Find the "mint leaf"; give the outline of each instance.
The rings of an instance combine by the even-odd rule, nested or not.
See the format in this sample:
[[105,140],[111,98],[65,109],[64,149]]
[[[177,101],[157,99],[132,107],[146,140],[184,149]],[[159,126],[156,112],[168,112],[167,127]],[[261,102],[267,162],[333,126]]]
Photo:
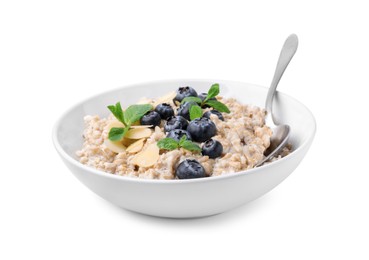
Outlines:
[[204,103],[212,107],[220,112],[230,113],[230,111],[226,105],[218,101],[214,100],[209,100]]
[[188,138],[184,135],[185,136],[182,136],[179,142],[179,146],[187,150],[192,151],[201,151],[201,149],[198,145],[193,142],[189,140],[186,139]]
[[190,108],[190,119],[191,121],[197,118],[203,117],[201,116],[203,115],[201,107],[197,105],[192,105]]
[[168,150],[173,150],[178,148],[181,147],[187,150],[192,151],[201,151],[201,148],[196,144],[186,139],[186,136],[182,136],[180,140],[178,141],[175,140],[171,138],[166,138],[162,139],[157,142],[157,146],[161,149]]
[[181,105],[182,104],[186,102],[191,102],[191,101],[195,102],[199,104],[203,103],[202,102],[201,98],[197,97],[195,97],[189,96],[191,97],[186,97],[181,101]]
[[124,112],[124,118],[127,125],[130,125],[139,120],[144,115],[148,112],[153,109],[153,106],[149,104],[135,104],[137,105],[132,105],[127,108]]
[[201,149],[198,145],[193,142],[188,140],[185,140],[181,142],[180,145],[183,148],[190,151],[201,151]]
[[187,139],[186,135],[183,135],[179,141],[179,146],[181,146],[183,142]]
[[114,141],[121,141],[128,130],[129,129],[128,127],[124,128],[116,128],[114,127],[110,129],[108,136],[109,140]]
[[220,90],[219,89],[219,85],[220,84],[216,83],[212,85],[207,94],[207,96],[205,100],[204,99],[204,103],[208,100],[215,97],[219,94]]
[[117,102],[116,105],[109,105],[108,108],[117,119],[125,125],[127,125],[124,119],[124,117],[123,110],[122,110],[120,102]]
[[157,142],[157,146],[161,149],[168,150],[173,150],[178,148],[179,146],[179,145],[177,141],[171,138],[166,138],[162,139]]

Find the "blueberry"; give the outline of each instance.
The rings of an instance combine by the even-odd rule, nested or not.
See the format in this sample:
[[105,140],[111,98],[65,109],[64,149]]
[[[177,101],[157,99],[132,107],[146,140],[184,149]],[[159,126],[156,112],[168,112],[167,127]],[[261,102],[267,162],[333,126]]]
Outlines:
[[197,118],[190,122],[187,128],[187,130],[191,136],[193,140],[199,142],[203,142],[209,139],[215,135],[216,133],[216,127],[214,123],[209,119],[205,117],[201,117],[203,118]]
[[161,122],[161,118],[159,114],[155,111],[150,111],[144,115],[141,119],[140,121],[141,125],[152,125],[154,126],[152,127],[159,126]]
[[180,179],[186,179],[199,178],[206,177],[205,169],[203,167],[198,161],[194,160],[187,159],[183,161],[177,166],[175,174],[176,173],[177,178]]
[[223,148],[222,144],[218,141],[213,139],[206,140],[202,147],[202,155],[206,155],[213,159],[218,157],[221,156],[222,152],[223,152]]
[[203,116],[204,117],[205,117],[210,119],[210,115],[212,114],[217,115],[220,120],[224,121],[224,118],[222,114],[218,111],[214,109],[210,110],[204,113]]
[[187,140],[192,140],[191,135],[185,130],[179,129],[175,129],[171,131],[167,134],[166,138],[171,138],[177,141],[178,141],[184,136],[186,136]]
[[185,102],[179,107],[177,111],[177,115],[179,115],[185,118],[185,119],[190,120],[190,115],[189,111],[191,106],[194,105],[198,104],[197,103],[193,101],[189,101],[191,102]]
[[177,101],[181,102],[185,97],[187,97],[191,96],[196,97],[198,96],[197,93],[192,87],[187,86],[185,87],[181,87],[177,90],[177,94],[174,100]]
[[174,111],[172,107],[168,104],[167,103],[163,103],[156,106],[155,110],[161,117],[161,118],[165,120],[166,119],[170,117],[174,116]]
[[184,117],[180,116],[175,116],[168,118],[166,123],[164,126],[164,131],[166,132],[170,132],[171,130],[178,129],[186,129],[188,125],[188,122]]
[[[200,98],[203,102],[207,96],[207,93],[202,93],[197,96]],[[211,107],[205,104],[201,107],[206,108]],[[210,100],[216,100],[216,98],[214,97],[212,98],[208,99]]]

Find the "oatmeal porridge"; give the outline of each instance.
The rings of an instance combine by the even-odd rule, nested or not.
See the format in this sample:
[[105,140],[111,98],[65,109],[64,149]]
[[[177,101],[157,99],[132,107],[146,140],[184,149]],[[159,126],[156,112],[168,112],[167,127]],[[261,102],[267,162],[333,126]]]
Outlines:
[[[225,98],[219,95],[219,84],[213,84],[207,93],[198,94],[192,87],[180,87],[177,91],[156,99],[144,98],[137,103],[123,110],[119,102],[108,107],[112,113],[106,118],[101,118],[96,115],[87,115],[84,119],[85,123],[83,147],[77,153],[80,162],[86,165],[112,174],[151,179],[185,179],[223,175],[253,168],[260,161],[264,158],[264,151],[270,146],[271,129],[265,125],[265,110],[255,106],[242,104],[233,98]],[[272,158],[275,160],[286,155],[291,151],[287,146],[278,157]]]

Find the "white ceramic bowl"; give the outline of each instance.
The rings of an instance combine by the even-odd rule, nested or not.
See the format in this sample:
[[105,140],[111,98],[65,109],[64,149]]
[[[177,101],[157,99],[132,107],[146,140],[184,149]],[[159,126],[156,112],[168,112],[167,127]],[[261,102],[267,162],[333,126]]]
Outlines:
[[183,218],[207,216],[227,211],[253,200],[268,192],[284,180],[296,168],[307,152],[313,140],[316,129],[315,119],[311,113],[304,105],[292,98],[280,92],[275,98],[273,110],[277,120],[291,126],[291,134],[290,141],[293,146],[293,152],[284,158],[270,164],[246,171],[214,177],[184,180],[150,180],[119,176],[114,175],[93,169],[78,162],[75,152],[82,147],[82,135],[84,124],[83,119],[85,115],[98,115],[105,118],[108,114],[107,105],[121,101],[122,104],[127,105],[137,102],[142,96],[151,97],[158,97],[176,89],[180,86],[189,85],[195,88],[199,93],[207,91],[214,82],[220,83],[221,95],[227,97],[234,97],[245,104],[253,104],[263,108],[268,88],[238,82],[211,80],[172,80],[139,84],[113,90],[90,98],[76,105],[67,111],[56,124],[53,130],[53,139],[56,149],[67,166],[78,179],[91,190],[103,198],[120,207],[140,213],[164,217]]

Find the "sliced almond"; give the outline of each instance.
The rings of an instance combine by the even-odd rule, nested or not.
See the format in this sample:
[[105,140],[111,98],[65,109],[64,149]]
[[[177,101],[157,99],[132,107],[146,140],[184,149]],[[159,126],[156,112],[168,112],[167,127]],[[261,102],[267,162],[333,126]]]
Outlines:
[[131,128],[132,129],[147,128],[149,128],[153,126],[154,125],[132,125]]
[[140,152],[133,158],[132,163],[141,167],[149,167],[153,165],[158,161],[159,157],[159,149],[156,142],[152,144],[151,144],[144,150]]
[[148,128],[137,128],[135,129],[131,129],[126,133],[125,138],[132,139],[136,139],[147,138],[151,136],[152,132],[152,130]]
[[126,126],[122,125],[124,124],[120,122],[115,120],[115,121],[110,122],[106,127],[110,132],[110,129],[115,127],[118,128],[123,128]]
[[121,142],[123,142],[121,143],[127,147],[134,143],[135,142],[137,141],[133,139],[129,139],[124,137]]
[[164,103],[169,103],[173,101],[173,100],[176,96],[176,92],[174,91],[172,92],[171,92],[163,96],[158,98],[155,102],[153,106],[155,107],[159,104]]
[[144,144],[145,138],[138,140],[130,145],[130,146],[127,147],[126,152],[130,153],[134,154],[132,153],[136,153],[140,151],[141,151],[142,148]]
[[126,151],[126,146],[123,145],[120,141],[114,142],[108,139],[107,138],[104,142],[105,146],[110,150],[116,153],[120,153]]

